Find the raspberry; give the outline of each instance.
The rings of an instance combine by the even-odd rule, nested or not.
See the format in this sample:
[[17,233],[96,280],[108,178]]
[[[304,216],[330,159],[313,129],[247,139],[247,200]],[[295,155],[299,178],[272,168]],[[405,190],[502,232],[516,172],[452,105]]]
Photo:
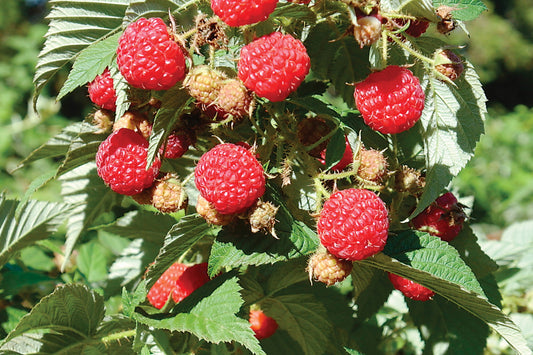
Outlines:
[[91,123],[98,128],[98,132],[101,133],[110,132],[112,128],[114,123],[113,122],[114,118],[112,114],[108,111],[100,109],[94,112],[93,118]]
[[357,25],[354,26],[354,36],[362,49],[365,46],[369,46],[378,41],[381,36],[381,28],[382,24],[380,20],[374,16],[365,16],[357,19]]
[[387,168],[388,164],[386,159],[381,151],[370,149],[369,150],[362,148],[359,153],[358,159],[359,161],[359,165],[357,173],[359,177],[367,181],[375,183],[380,183],[387,174]]
[[154,284],[149,291],[147,295],[147,299],[152,305],[158,309],[163,308],[169,297],[172,292],[176,286],[176,282],[183,273],[188,267],[184,264],[178,263],[176,262],[164,272],[158,280]]
[[239,79],[229,79],[223,83],[216,101],[216,107],[223,118],[231,117],[237,120],[247,116],[251,115],[254,107],[254,98],[252,94]]
[[[410,21],[409,25],[405,31],[405,33],[411,36],[416,38],[420,37],[423,33],[425,33],[430,23],[429,21],[421,20],[410,20]],[[409,20],[403,19],[396,19],[395,22],[400,28],[406,25]]]
[[116,109],[116,93],[113,86],[113,79],[110,74],[110,73],[107,67],[103,73],[97,76],[88,86],[88,91],[90,100],[95,104],[106,110],[115,111]]
[[450,50],[439,50],[436,55],[436,62],[435,69],[442,74],[447,77],[452,81],[457,79],[463,73],[464,69],[464,65],[460,57]]
[[171,174],[166,174],[163,178],[157,180],[151,189],[151,204],[158,210],[163,213],[172,213],[182,209],[186,209],[188,201],[186,193],[175,175]]
[[172,296],[173,300],[177,303],[187,297],[192,293],[210,280],[210,279],[207,273],[208,263],[200,263],[187,267],[183,272],[178,278],[175,284],[175,287],[172,292]]
[[191,70],[185,79],[183,84],[187,89],[192,97],[196,99],[199,104],[205,106],[212,106],[219,95],[222,84],[226,77],[222,72],[212,69],[205,65],[195,67]]
[[418,79],[408,69],[398,66],[388,66],[388,67],[381,71],[372,73],[362,82],[356,84],[354,96],[357,106],[365,122],[370,128],[385,134],[393,134],[403,132],[414,126],[421,116],[424,105],[425,96]]
[[251,328],[254,332],[257,339],[263,339],[267,338],[271,336],[277,331],[278,325],[276,321],[272,318],[268,316],[261,310],[250,310],[249,316],[249,320]]
[[414,300],[421,301],[426,301],[432,298],[435,294],[434,292],[427,288],[419,284],[395,274],[391,273],[388,273],[388,276],[395,289],[400,291],[407,297]]
[[[310,117],[304,119],[298,123],[298,137],[301,144],[307,147],[312,145],[319,141],[323,137],[327,135],[331,132],[331,128],[327,124],[323,118],[316,116],[318,117]],[[319,144],[315,147],[308,151],[309,155],[317,158],[321,157],[322,152],[326,150],[328,142],[328,139]]]
[[317,229],[322,245],[332,254],[339,258],[353,261],[367,258],[383,250],[387,240],[389,223],[387,210],[383,201],[373,192],[368,190],[352,188],[335,192],[325,203],[319,217]]
[[144,138],[148,140],[151,134],[152,130],[152,124],[148,120],[145,114],[135,111],[128,111],[113,124],[113,131],[116,131],[122,128],[126,128],[137,132],[141,134]]
[[252,152],[241,146],[229,143],[225,143],[216,146],[202,155],[195,169],[195,183],[202,196],[213,205],[220,214],[235,214],[243,212],[250,207],[264,194],[266,181],[263,168]]
[[279,32],[274,32],[257,39],[242,48],[238,65],[238,76],[242,81],[246,87],[255,92],[258,96],[267,98],[271,101],[282,101],[291,93],[296,90],[303,81],[308,73],[310,68],[310,60],[305,47],[302,42],[289,35],[284,35]]
[[182,49],[172,38],[162,18],[141,18],[128,26],[120,38],[117,53],[117,61],[120,72],[130,85],[137,88],[149,90],[167,90],[184,78],[186,70],[186,63]]
[[235,217],[235,214],[221,214],[214,208],[212,204],[200,195],[199,194],[197,201],[196,209],[198,214],[202,216],[209,224],[221,226],[227,225],[231,223]]
[[130,195],[134,195],[151,186],[160,169],[161,161],[156,157],[150,168],[146,171],[148,145],[148,141],[138,133],[132,130],[123,128],[114,132],[104,141],[100,144],[96,157],[97,173],[111,189],[119,194]]
[[412,219],[411,223],[412,227],[418,230],[427,232],[432,235],[439,237],[443,240],[450,242],[458,235],[462,228],[466,216],[465,215],[455,196],[450,191],[438,197],[434,202],[418,215]]
[[251,212],[248,219],[250,223],[252,233],[256,233],[262,230],[269,232],[273,237],[278,238],[275,232],[274,228],[276,221],[275,217],[279,207],[276,206],[269,202],[259,202],[254,207]]
[[308,262],[307,270],[309,274],[310,279],[324,283],[328,286],[331,286],[338,282],[343,281],[352,272],[353,264],[351,261],[338,258],[326,251],[322,252],[318,252],[312,255]]
[[[349,164],[353,162],[353,152],[349,143],[347,137],[345,137],[345,144],[346,142],[344,154],[341,159],[337,164],[329,169],[333,172],[338,172],[344,170]],[[319,160],[324,166],[326,162],[325,157],[326,159],[326,150],[321,151],[321,157]]]
[[[181,157],[189,150],[189,146],[194,144],[196,140],[195,136],[190,133],[182,132],[173,132],[168,136],[164,149],[164,157],[168,159],[176,159]],[[160,153],[163,154],[163,147],[160,148]]]
[[407,192],[413,195],[417,196],[421,194],[425,186],[425,179],[422,175],[420,171],[416,170],[404,165],[403,165],[396,171],[395,180],[395,187],[397,191],[402,192]]
[[242,26],[252,24],[266,20],[275,9],[278,2],[278,0],[211,0],[211,7],[215,14],[219,16],[226,24],[232,27]]

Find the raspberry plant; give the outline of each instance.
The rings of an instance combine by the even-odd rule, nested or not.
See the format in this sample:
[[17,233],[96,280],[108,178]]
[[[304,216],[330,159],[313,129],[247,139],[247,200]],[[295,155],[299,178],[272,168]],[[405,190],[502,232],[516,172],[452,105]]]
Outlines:
[[[2,227],[0,260],[4,266],[30,245],[57,252],[61,274],[51,279],[56,289],[36,303],[28,314],[14,313],[10,331],[0,346],[1,353],[136,353],[373,354],[398,352],[481,354],[491,331],[501,335],[518,353],[531,354],[517,326],[501,310],[501,298],[494,274],[497,264],[480,249],[467,217],[458,236],[449,243],[424,231],[414,230],[409,222],[450,189],[453,179],[470,159],[483,131],[486,99],[474,68],[449,38],[486,9],[480,0],[254,1],[262,6],[241,10],[253,2],[249,1],[159,0],[51,0],[49,30],[35,72],[35,103],[43,87],[60,71],[70,70],[56,99],[60,100],[79,87],[82,91],[102,73],[111,77],[115,93],[114,112],[95,106],[94,113],[71,124],[21,162],[20,169],[48,156],[60,161],[56,171],[43,173],[21,201],[1,198]],[[170,297],[177,289],[158,295],[158,307],[151,306],[146,294],[174,263],[207,266],[208,278],[193,282],[185,297]],[[324,274],[330,286],[310,280],[309,257],[331,246],[341,258],[343,246],[363,257],[337,261],[348,274],[336,279]],[[199,158],[221,144],[237,148],[261,175],[250,178],[241,174],[248,164],[239,159],[205,163],[203,169],[216,171],[216,184],[202,183],[201,195],[194,180]],[[436,293],[428,301],[400,300],[408,312],[387,320],[382,316],[389,303],[400,295],[386,277],[390,272]],[[387,67],[409,75],[408,84],[394,79],[395,90],[383,90],[391,84],[384,74],[364,93],[364,115],[357,109],[355,88],[373,73],[386,73]],[[52,180],[58,180],[62,188],[59,202],[35,201],[30,194]],[[384,172],[376,180],[359,174],[362,149],[380,152],[384,157],[365,169]],[[156,210],[154,187],[170,175],[178,193],[157,193],[177,208]],[[256,336],[248,315],[259,310],[276,323],[267,337]],[[371,113],[385,111],[402,129],[378,132],[364,122],[377,119]],[[253,198],[234,209],[211,197],[235,192]],[[177,131],[186,143],[177,155],[164,155]],[[51,242],[57,230],[65,232],[63,249]],[[230,82],[227,102],[214,94]],[[317,232],[317,220],[328,241],[323,247]],[[358,191],[357,207],[343,194]],[[299,132],[308,120],[321,123]],[[352,159],[339,167],[339,163],[350,150]],[[441,68],[461,66],[450,75]],[[411,107],[411,92],[416,92],[416,108]],[[116,137],[129,136],[135,147]],[[265,183],[258,189],[252,186],[257,178]],[[336,206],[341,210],[342,218],[336,220]],[[373,29],[359,29],[369,21]],[[208,74],[212,80],[195,80]],[[242,202],[239,195],[228,200]]]

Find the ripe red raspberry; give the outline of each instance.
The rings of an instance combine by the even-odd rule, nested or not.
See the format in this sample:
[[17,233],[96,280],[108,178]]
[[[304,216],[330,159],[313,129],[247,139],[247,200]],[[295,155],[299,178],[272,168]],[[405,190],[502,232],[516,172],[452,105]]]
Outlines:
[[110,73],[107,67],[103,73],[97,76],[88,86],[88,91],[90,100],[95,104],[106,110],[115,111],[116,109],[116,93],[113,86],[113,79],[110,74]]
[[120,38],[117,53],[117,61],[120,72],[128,83],[134,87],[149,90],[167,90],[184,78],[186,69],[185,57],[181,48],[172,38],[162,18],[141,18],[130,24]]
[[200,159],[195,169],[195,183],[202,196],[215,207],[220,214],[235,214],[243,212],[250,207],[264,194],[266,181],[263,168],[252,152],[241,146],[229,143],[225,143],[216,146],[204,154]]
[[178,263],[176,262],[164,272],[158,280],[154,284],[149,291],[147,295],[147,299],[152,305],[158,309],[161,309],[165,304],[176,286],[176,282],[183,273],[188,267],[184,264]]
[[146,171],[148,145],[148,141],[138,133],[129,129],[123,128],[114,132],[104,141],[100,144],[96,157],[97,173],[111,189],[119,194],[130,195],[134,195],[151,186],[160,169],[161,161],[156,157],[151,167]]
[[419,284],[395,274],[391,273],[388,273],[388,276],[395,289],[400,291],[407,297],[414,300],[421,301],[426,301],[432,298],[435,294],[434,292],[427,288]]
[[461,58],[451,50],[447,49],[438,51],[435,57],[436,64],[435,69],[442,74],[447,77],[452,81],[457,79],[463,73],[464,69],[464,65]]
[[334,285],[335,283],[343,281],[351,272],[353,268],[353,262],[348,260],[340,259],[326,251],[322,252],[317,252],[311,256],[308,262],[307,270],[311,280],[316,280],[330,286]]
[[382,25],[381,20],[374,16],[365,16],[357,19],[357,23],[354,27],[354,36],[362,49],[365,46],[369,46],[378,41],[381,36],[381,29]]
[[202,65],[193,68],[186,77],[183,84],[193,98],[201,105],[205,107],[213,105],[219,94],[222,84],[226,77],[222,72],[211,68],[206,65]]
[[302,42],[289,35],[284,35],[279,32],[274,32],[257,39],[242,48],[238,65],[238,76],[242,81],[246,87],[255,92],[258,96],[267,98],[271,101],[282,101],[291,93],[296,90],[303,81],[308,73],[310,68],[310,60],[305,47]]
[[227,25],[234,27],[242,26],[252,24],[266,20],[276,7],[278,0],[211,0],[211,7],[215,14],[219,16]]
[[374,149],[366,149],[362,148],[359,153],[358,157],[359,165],[357,173],[359,177],[365,180],[375,183],[380,183],[387,174],[387,168],[388,164],[386,159],[382,152]]
[[367,258],[383,250],[387,240],[389,224],[387,209],[383,201],[373,192],[368,190],[352,188],[335,192],[324,204],[318,220],[317,231],[323,246],[332,254],[340,258],[354,261]]
[[440,237],[442,240],[450,242],[452,240],[458,235],[462,228],[466,216],[465,215],[455,196],[451,192],[447,192],[438,198],[429,206],[412,220],[411,223],[412,227],[418,230],[427,232],[432,235]]
[[210,279],[207,273],[208,263],[200,263],[187,267],[179,277],[175,283],[175,287],[172,292],[172,296],[173,300],[177,303],[181,301],[210,280]]
[[160,153],[162,154],[164,150],[164,157],[168,159],[176,159],[182,157],[188,150],[190,145],[192,145],[196,142],[196,138],[192,133],[184,132],[173,132],[168,137],[164,148],[162,146],[160,149]]
[[424,105],[425,96],[418,79],[414,76],[410,70],[399,66],[392,65],[381,71],[372,73],[363,81],[357,84],[355,89],[354,96],[358,110],[359,110],[366,124],[375,130],[385,134],[393,134],[403,132],[414,126],[421,116]]
[[261,310],[250,310],[249,316],[249,320],[251,328],[254,332],[257,339],[263,339],[267,338],[271,336],[277,331],[278,325],[276,321],[272,318],[268,316]]

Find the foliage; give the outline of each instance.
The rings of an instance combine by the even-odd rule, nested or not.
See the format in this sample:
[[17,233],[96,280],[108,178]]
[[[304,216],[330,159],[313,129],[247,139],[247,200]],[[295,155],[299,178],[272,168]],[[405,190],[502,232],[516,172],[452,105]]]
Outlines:
[[[433,53],[447,45],[445,36],[398,39],[385,28],[382,41],[362,50],[352,36],[343,36],[351,22],[351,8],[342,1],[316,0],[311,7],[281,2],[268,21],[241,29],[224,29],[231,38],[226,49],[190,48],[191,62],[215,64],[234,77],[239,48],[253,37],[280,29],[303,40],[311,58],[312,72],[295,94],[280,104],[258,99],[254,115],[242,123],[210,122],[202,127],[195,148],[177,161],[164,160],[164,171],[176,172],[183,179],[191,207],[166,216],[111,191],[97,176],[94,161],[95,151],[108,134],[87,121],[68,124],[32,153],[26,152],[19,169],[28,170],[48,158],[59,162],[36,180],[21,201],[2,197],[1,260],[5,263],[1,288],[6,303],[1,352],[8,354],[60,352],[69,353],[287,353],[319,354],[328,353],[483,353],[491,328],[518,352],[531,353],[516,323],[528,325],[531,320],[508,317],[501,309],[501,297],[496,278],[503,279],[491,257],[511,270],[516,266],[504,263],[485,242],[480,245],[468,224],[451,245],[424,232],[412,231],[406,222],[440,195],[471,159],[484,129],[486,99],[473,65],[465,59],[466,71],[457,82],[445,81],[434,69]],[[64,100],[109,66],[116,82],[118,117],[139,99],[148,101],[151,95],[163,103],[153,118],[149,154],[152,159],[176,122],[199,113],[180,83],[166,92],[143,93],[128,87],[115,66],[114,56],[118,38],[127,24],[140,17],[160,16],[169,22],[169,9],[181,35],[194,28],[193,13],[212,14],[207,2],[192,0],[81,0],[73,1],[51,0],[50,25],[36,66],[34,103],[57,73],[69,72],[59,94]],[[215,136],[226,141],[254,143],[270,178],[264,199],[279,207],[275,225],[277,240],[267,233],[253,233],[243,220],[222,228],[209,225],[194,211],[197,193],[190,175],[200,154],[216,144]],[[384,252],[354,264],[354,271],[346,281],[329,288],[310,283],[305,269],[307,257],[320,247],[313,217],[333,188],[364,187],[378,190],[391,210],[391,232]],[[353,83],[366,78],[370,68],[381,68],[388,64],[408,64],[421,81],[427,104],[420,122],[411,130],[391,137],[372,132],[362,123],[353,101]],[[345,134],[354,152],[361,145],[385,150],[393,172],[403,164],[424,171],[427,183],[419,199],[396,192],[391,179],[382,188],[357,181],[355,164],[338,175],[324,170],[307,153],[295,134],[299,118],[316,115],[323,117],[334,127],[326,157],[326,167],[333,166],[342,157]],[[159,276],[176,260],[188,263],[208,262],[211,280],[177,305],[170,302],[160,311],[147,303],[145,294]],[[456,19],[469,21],[484,11],[482,1],[418,1],[380,1],[390,16],[419,16],[438,21],[433,10],[440,4],[460,3],[464,7]],[[438,293],[434,299],[424,303],[406,300],[389,285],[385,271],[410,278]],[[247,321],[248,309],[259,306],[280,325],[278,331],[269,339],[257,341]],[[60,182],[59,202],[40,202],[29,196],[49,181]],[[40,294],[29,297],[26,290],[39,288]],[[511,240],[523,232],[509,232]]]

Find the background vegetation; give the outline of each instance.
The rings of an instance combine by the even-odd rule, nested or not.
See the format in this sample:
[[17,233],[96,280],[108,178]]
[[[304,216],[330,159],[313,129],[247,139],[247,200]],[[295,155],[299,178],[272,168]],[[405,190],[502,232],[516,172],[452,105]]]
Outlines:
[[[470,209],[471,218],[476,224],[476,230],[484,250],[500,264],[498,279],[504,298],[505,309],[524,330],[533,329],[533,287],[531,253],[533,243],[528,232],[533,224],[533,188],[533,98],[531,94],[531,83],[533,79],[533,10],[529,0],[485,1],[491,10],[468,25],[472,41],[463,49],[478,71],[487,93],[489,112],[485,134],[478,145],[475,157],[454,181],[454,189]],[[53,171],[54,161],[42,160],[21,170],[14,170],[23,158],[71,122],[81,121],[93,109],[83,87],[57,103],[54,98],[65,76],[56,75],[56,82],[46,87],[38,103],[39,115],[31,111],[32,81],[37,57],[47,28],[43,19],[48,4],[42,0],[1,0],[0,5],[0,166],[0,183],[6,196],[20,199],[34,191],[42,180],[43,172]],[[64,274],[59,274],[57,267],[60,250],[64,237],[59,230],[54,239],[26,249],[3,269],[0,287],[1,324],[0,333],[7,334],[26,311],[45,295],[50,293],[58,281],[82,280],[96,286],[108,273],[107,268],[127,244],[122,238],[99,231],[88,237],[78,250],[76,266]],[[402,304],[392,302],[379,316],[384,318],[376,321],[389,321],[392,329],[403,329],[408,332],[410,320],[403,312]],[[383,341],[382,349],[389,350],[416,348],[416,344],[406,345],[405,338],[391,332]],[[59,185],[52,181],[34,193],[33,198],[54,201],[59,194]],[[508,352],[505,344],[495,337],[489,343],[491,353]],[[525,336],[533,346],[533,335],[530,330]],[[109,312],[113,312],[113,299],[106,303]]]

